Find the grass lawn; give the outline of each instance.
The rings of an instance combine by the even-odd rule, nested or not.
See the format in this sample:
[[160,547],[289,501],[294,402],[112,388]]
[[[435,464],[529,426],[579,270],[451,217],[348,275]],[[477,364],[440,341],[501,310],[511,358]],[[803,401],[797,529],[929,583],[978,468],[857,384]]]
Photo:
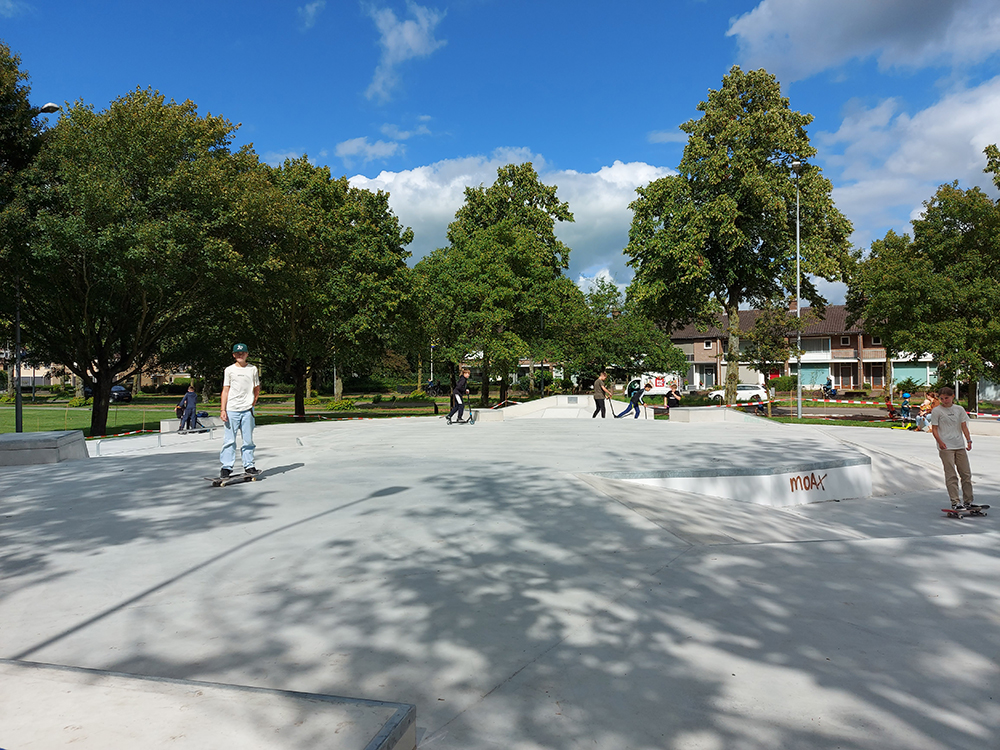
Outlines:
[[[347,411],[330,411],[318,406],[307,406],[305,420],[296,420],[292,414],[294,407],[292,402],[271,398],[259,403],[256,412],[258,425],[319,421],[327,419],[434,416],[433,404],[429,402],[389,403]],[[130,404],[110,404],[106,434],[113,435],[142,430],[159,431],[159,420],[176,418],[173,408],[178,398],[140,397]],[[91,408],[87,407],[68,408],[65,403],[33,405],[25,403],[22,408],[23,430],[28,432],[71,430],[82,430],[85,436],[90,437]],[[15,410],[13,405],[0,406],[0,433],[13,433],[15,429]],[[215,402],[202,409],[212,415],[218,416],[219,404]],[[439,407],[442,415],[447,413],[447,398]]]

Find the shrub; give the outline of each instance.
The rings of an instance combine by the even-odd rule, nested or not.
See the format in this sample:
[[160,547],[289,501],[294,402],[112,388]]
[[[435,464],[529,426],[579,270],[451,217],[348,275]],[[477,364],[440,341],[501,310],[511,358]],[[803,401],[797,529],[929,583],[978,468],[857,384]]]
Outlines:
[[404,401],[414,401],[425,402],[433,400],[422,390],[416,390],[405,396],[401,396],[399,400]]
[[0,395],[0,403],[6,404],[15,403],[16,399],[14,395],[5,393]]
[[91,406],[93,402],[93,399],[88,397],[89,398],[74,397],[68,401],[68,407],[78,407]]
[[797,377],[794,375],[787,375],[772,379],[765,384],[765,388],[774,388],[776,392],[781,392],[797,390]]
[[922,387],[911,377],[907,377],[907,378],[897,383],[895,387],[899,392],[913,392]]
[[371,403],[373,404],[377,404],[381,402],[383,397],[381,393],[377,393],[373,395]]
[[337,411],[347,411],[355,409],[355,402],[350,399],[342,399],[340,400],[331,400],[328,404],[329,409]]
[[320,399],[315,397],[304,398],[304,405],[313,406],[317,406],[322,403]]

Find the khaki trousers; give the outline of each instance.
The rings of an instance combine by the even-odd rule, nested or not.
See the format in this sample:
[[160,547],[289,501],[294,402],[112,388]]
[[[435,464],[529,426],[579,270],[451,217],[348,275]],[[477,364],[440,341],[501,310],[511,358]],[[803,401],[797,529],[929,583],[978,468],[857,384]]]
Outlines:
[[963,504],[974,504],[973,490],[971,470],[967,449],[956,449],[938,450],[943,465],[947,490],[952,504],[959,504],[959,479],[961,483],[962,499]]

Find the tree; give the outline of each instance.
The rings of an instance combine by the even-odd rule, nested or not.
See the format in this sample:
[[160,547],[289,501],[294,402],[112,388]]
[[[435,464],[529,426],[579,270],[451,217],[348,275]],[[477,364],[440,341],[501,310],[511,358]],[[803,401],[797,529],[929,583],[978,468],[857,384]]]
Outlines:
[[[21,58],[0,40],[0,212],[4,211],[11,200],[17,176],[31,161],[41,144],[42,127],[37,118],[39,111],[29,103],[30,90],[28,73],[20,68]],[[14,259],[6,240],[0,248],[0,257],[5,261],[5,273],[0,276],[0,324],[5,329],[13,327],[15,301],[20,295],[20,269],[14,265]],[[13,356],[8,356],[6,361],[10,368],[10,376],[5,378],[5,389],[14,390],[14,373]],[[13,354],[14,346],[12,334],[7,351]]]
[[[790,110],[776,78],[763,70],[745,72],[733,66],[719,90],[710,90],[708,99],[697,106],[703,115],[680,126],[689,136],[677,175],[662,178],[637,191],[639,197],[630,205],[634,213],[626,252],[636,273],[628,293],[641,310],[670,328],[693,322],[709,325],[723,311],[728,319],[726,402],[734,402],[738,373],[739,349],[739,308],[746,303],[758,308],[795,290],[796,185],[791,175],[791,162],[815,154],[805,131],[813,116]],[[852,225],[833,205],[830,184],[814,166],[800,176],[803,272],[832,280],[841,279],[850,259],[848,240]],[[819,309],[826,303],[807,275],[802,281],[802,295]]]
[[[784,367],[785,363],[799,352],[789,338],[808,323],[808,319],[791,315],[786,305],[769,303],[758,311],[752,328],[745,333],[748,344],[742,357],[756,371],[762,374],[767,379],[771,373]],[[769,399],[767,410],[768,417],[771,417],[771,402]]]
[[961,190],[956,183],[940,186],[931,200],[925,202],[923,215],[912,222],[913,238],[890,231],[883,239],[873,242],[868,257],[858,263],[850,279],[847,299],[848,307],[855,320],[864,319],[866,330],[880,337],[891,356],[931,354],[938,363],[939,374],[950,379],[961,373],[974,392],[980,376],[1000,379],[1000,255],[1000,207],[978,188]]
[[621,292],[614,282],[606,278],[597,278],[585,296],[588,316],[585,326],[577,336],[577,343],[570,365],[576,374],[597,375],[602,369],[610,368],[624,375],[630,375],[645,372],[685,372],[688,366],[685,354],[671,342],[667,333],[625,301]]
[[568,266],[569,248],[555,238],[555,221],[573,221],[567,204],[558,200],[555,187],[542,184],[530,163],[499,167],[497,181],[489,187],[466,188],[466,200],[448,229],[449,246],[430,253],[415,269],[423,278],[420,285],[429,293],[429,337],[439,342],[437,352],[455,365],[473,356],[481,362],[482,382],[481,402],[488,402],[491,367],[497,366],[505,372],[531,352],[532,344],[546,335],[544,321],[549,320],[548,333],[559,320],[562,301],[573,296],[572,282],[561,275]]
[[158,92],[137,89],[98,112],[81,102],[70,108],[51,131],[34,161],[21,172],[13,201],[5,209],[2,229],[11,259],[22,271],[25,290],[23,310],[35,354],[75,372],[94,393],[91,435],[105,432],[111,387],[140,369],[156,355],[164,339],[189,329],[210,307],[217,288],[238,279],[236,244],[248,214],[243,200],[260,192],[257,158],[247,149],[234,153],[228,148],[234,127],[222,117],[200,117],[193,102],[168,102]]
[[412,229],[403,229],[388,205],[388,194],[352,188],[345,177],[333,180],[328,167],[313,167],[304,155],[270,171],[270,179],[284,205],[281,235],[252,261],[254,282],[248,292],[252,306],[248,316],[251,330],[263,357],[295,384],[295,414],[303,417],[306,381],[334,360],[340,367],[364,368],[382,359],[410,290],[410,271],[404,262],[409,255],[404,247],[412,241]]

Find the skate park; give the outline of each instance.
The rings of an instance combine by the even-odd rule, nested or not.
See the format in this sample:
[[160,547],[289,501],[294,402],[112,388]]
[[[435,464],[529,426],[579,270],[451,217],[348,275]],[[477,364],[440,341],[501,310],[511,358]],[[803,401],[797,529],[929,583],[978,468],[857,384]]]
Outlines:
[[[204,435],[125,438],[87,444],[91,458],[8,468],[0,475],[3,633],[0,747],[115,746],[107,731],[160,732],[152,746],[501,748],[982,748],[1000,745],[996,689],[1000,681],[1000,565],[996,516],[955,521],[940,513],[947,501],[934,441],[925,433],[852,427],[781,425],[718,409],[716,421],[565,417],[545,408],[546,415],[449,426],[434,418],[322,422],[257,428],[259,482],[216,489],[202,478],[217,473],[220,439]],[[663,485],[662,479],[758,476],[835,464],[867,469],[868,495],[777,505]],[[1000,436],[976,434],[972,460],[978,502],[996,505]]]

